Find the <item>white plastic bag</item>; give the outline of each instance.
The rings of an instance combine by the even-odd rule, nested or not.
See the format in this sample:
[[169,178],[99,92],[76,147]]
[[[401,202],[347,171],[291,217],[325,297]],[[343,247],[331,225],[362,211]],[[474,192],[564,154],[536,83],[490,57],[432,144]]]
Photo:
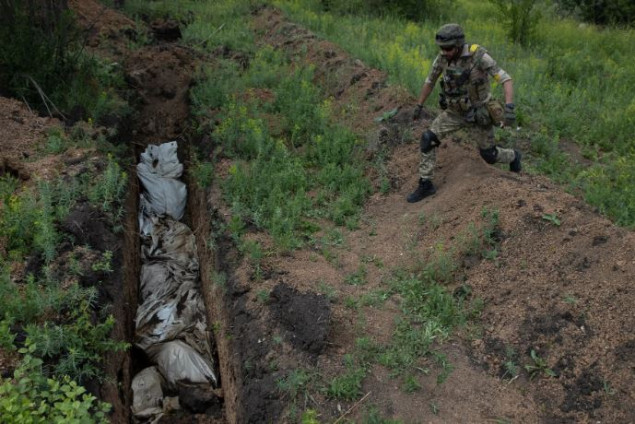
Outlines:
[[141,161],[137,166],[137,174],[143,186],[143,191],[140,197],[140,214],[139,218],[142,234],[148,234],[149,218],[154,216],[159,217],[168,216],[178,221],[183,217],[186,205],[187,195],[186,185],[178,179],[182,175],[183,165],[179,162],[177,154],[177,143],[173,141],[159,145],[149,145],[141,156]]

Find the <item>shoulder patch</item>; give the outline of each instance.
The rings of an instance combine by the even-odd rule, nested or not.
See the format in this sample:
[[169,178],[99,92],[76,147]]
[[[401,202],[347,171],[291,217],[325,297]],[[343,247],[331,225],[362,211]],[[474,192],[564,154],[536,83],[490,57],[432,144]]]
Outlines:
[[477,44],[472,44],[469,49],[471,53],[475,53],[479,48],[480,46]]

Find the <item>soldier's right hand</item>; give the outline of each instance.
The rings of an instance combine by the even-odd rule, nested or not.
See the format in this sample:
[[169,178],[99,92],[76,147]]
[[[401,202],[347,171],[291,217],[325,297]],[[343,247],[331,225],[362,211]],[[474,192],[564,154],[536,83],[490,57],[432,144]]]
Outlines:
[[422,104],[417,104],[415,107],[413,114],[413,120],[417,120],[421,117],[423,106]]
[[510,128],[515,129],[516,125],[516,120],[515,105],[512,103],[507,103],[506,105],[505,103],[504,114],[504,126]]

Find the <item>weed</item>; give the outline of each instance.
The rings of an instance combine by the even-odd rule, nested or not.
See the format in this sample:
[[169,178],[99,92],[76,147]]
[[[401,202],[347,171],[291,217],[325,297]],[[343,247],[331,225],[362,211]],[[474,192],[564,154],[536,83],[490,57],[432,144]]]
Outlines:
[[552,377],[556,377],[556,373],[550,369],[546,361],[538,355],[533,348],[530,352],[530,357],[532,362],[524,366],[525,370],[529,373],[531,379],[532,379],[541,373],[543,373],[547,376]]
[[349,401],[357,399],[361,394],[362,382],[366,375],[366,370],[363,368],[355,365],[352,356],[346,354],[344,359],[347,371],[332,379],[324,391],[327,397],[340,400],[347,400]]
[[324,294],[331,302],[337,298],[337,292],[335,288],[330,285],[326,284],[323,280],[320,280],[317,287],[318,289],[318,293]]
[[404,380],[402,388],[403,391],[407,393],[413,393],[418,391],[421,390],[421,386],[416,377],[412,375],[407,375]]
[[331,246],[342,247],[345,241],[343,234],[341,230],[337,228],[332,228],[328,230],[326,236],[321,240],[326,244]]
[[433,231],[437,230],[443,222],[443,219],[441,215],[435,212],[430,216],[428,220],[430,228]]
[[60,311],[76,308],[79,303],[86,301],[92,304],[96,296],[96,291],[92,289],[85,289],[75,284],[65,289],[61,288],[55,281],[38,281],[32,274],[28,274],[24,283],[20,286],[13,283],[7,274],[6,278],[0,275],[0,293],[5,301],[0,304],[0,316],[9,315],[17,321],[24,323],[37,323]]
[[555,226],[559,226],[561,225],[561,221],[555,213],[551,213],[553,214],[544,214],[542,215],[542,219],[554,225]]
[[575,296],[571,294],[568,294],[564,296],[563,301],[566,303],[571,304],[575,304],[579,301],[578,300]]
[[344,306],[350,309],[357,310],[360,306],[360,302],[356,299],[350,296],[347,296],[344,300]]
[[[36,197],[36,193],[30,189],[21,192],[17,192],[17,181],[9,177],[0,179],[0,193],[2,197],[0,205],[0,237],[7,239],[9,255],[17,259],[35,250],[36,237],[38,237],[37,245],[41,248],[46,249],[49,260],[54,256],[55,247],[50,245],[56,240],[55,229],[52,223],[53,217],[49,215],[44,215],[40,210],[39,203]],[[52,198],[45,198],[48,212],[52,207]],[[36,235],[39,226],[46,233]]]
[[199,187],[205,188],[209,188],[212,184],[214,177],[214,167],[212,163],[206,161],[204,162],[196,161],[191,171],[190,171]]
[[347,284],[355,286],[361,286],[366,284],[366,279],[367,273],[366,266],[360,265],[357,271],[354,272],[345,277],[344,282]]
[[239,215],[232,215],[228,224],[228,228],[234,241],[238,242],[242,236],[245,230],[246,226],[244,222]]
[[320,422],[318,419],[318,412],[312,409],[308,409],[302,413],[301,420],[301,424],[320,424]]
[[[65,118],[65,114],[80,111],[82,120],[90,117],[96,120],[108,113],[118,113],[117,109],[121,104],[113,90],[109,91],[106,87],[123,87],[123,82],[119,70],[89,54],[83,48],[85,38],[77,25],[73,13],[66,7],[64,1],[54,0],[48,3],[29,4],[22,2],[3,2],[0,17],[0,61],[4,65],[0,73],[0,84],[14,96],[23,99],[43,113]],[[51,140],[50,146],[59,152],[63,147],[62,139]]]
[[15,349],[14,342],[15,338],[15,334],[12,334],[11,327],[15,321],[7,314],[4,319],[0,320],[0,348],[4,349],[7,351],[11,351]]
[[375,255],[363,255],[360,260],[364,263],[372,263],[379,268],[383,268],[384,266],[383,261]]
[[266,303],[268,302],[270,298],[270,294],[269,291],[265,290],[259,290],[256,295],[257,300],[261,303]]
[[53,191],[50,184],[46,182],[41,182],[38,186],[40,197],[38,212],[38,216],[34,223],[36,227],[36,232],[33,239],[34,245],[43,255],[47,266],[57,256],[57,245],[59,238],[55,225],[55,213],[53,203]]
[[58,154],[62,153],[67,150],[69,142],[63,133],[61,129],[57,128],[52,128],[48,133],[46,143],[46,153],[53,154]]
[[371,292],[362,294],[359,300],[360,304],[364,306],[368,306],[379,307],[393,294],[389,291],[380,289]]
[[442,384],[447,379],[454,368],[448,360],[446,355],[441,353],[436,353],[432,354],[436,361],[441,367],[441,371],[437,377],[437,384]]
[[294,399],[303,394],[308,390],[309,384],[316,378],[313,374],[305,370],[297,369],[292,371],[284,378],[277,381],[277,386],[279,390]]
[[365,337],[360,337],[355,340],[355,358],[360,365],[367,368],[376,361],[378,353],[380,352],[380,348],[369,336],[363,336]]
[[96,272],[100,272],[111,273],[114,271],[112,267],[112,257],[113,255],[111,251],[107,250],[102,253],[101,259],[95,262],[91,265],[91,269]]
[[33,353],[44,358],[59,358],[54,367],[54,372],[58,375],[68,375],[80,382],[92,378],[103,379],[103,375],[98,366],[102,363],[105,354],[128,349],[128,344],[110,339],[110,334],[115,322],[113,316],[108,316],[101,323],[93,324],[90,303],[86,301],[82,301],[78,308],[70,312],[69,323],[60,325],[46,323],[42,326],[31,325],[25,326],[29,341],[35,346]]
[[387,418],[383,418],[378,408],[374,405],[370,405],[365,410],[360,424],[401,424],[404,422],[400,420],[395,420]]
[[240,73],[239,64],[234,61],[228,60],[219,60],[215,68],[199,68],[195,76],[197,83],[190,89],[190,96],[193,106],[193,114],[202,117],[208,116],[208,108],[215,109],[227,104],[234,90],[239,90],[241,81],[235,77]]
[[88,197],[92,203],[103,211],[111,214],[111,216],[120,218],[123,213],[121,209],[127,184],[128,175],[114,159],[111,155],[110,155],[104,172],[97,177],[90,187]]
[[435,322],[430,321],[414,325],[407,321],[400,319],[396,328],[392,343],[383,351],[379,354],[379,363],[393,370],[397,376],[398,375],[410,369],[418,367],[417,360],[422,357],[429,355],[432,351],[432,344],[437,339],[443,339],[446,335],[445,331]]
[[439,408],[437,404],[433,402],[431,402],[430,405],[431,413],[432,411],[433,415],[438,415],[439,411]]
[[260,244],[256,241],[252,240],[244,240],[240,245],[240,251],[247,255],[252,266],[254,270],[253,276],[256,281],[260,281],[262,278],[262,271],[261,264],[262,260],[265,255]]
[[437,243],[434,248],[432,260],[423,265],[422,278],[427,281],[444,282],[448,282],[451,278],[458,266],[454,258],[454,252],[452,248],[447,248],[441,243]]
[[505,353],[506,359],[503,365],[505,371],[502,378],[509,378],[510,381],[516,379],[520,373],[520,366],[516,363],[517,357],[515,350],[510,346],[506,346]]

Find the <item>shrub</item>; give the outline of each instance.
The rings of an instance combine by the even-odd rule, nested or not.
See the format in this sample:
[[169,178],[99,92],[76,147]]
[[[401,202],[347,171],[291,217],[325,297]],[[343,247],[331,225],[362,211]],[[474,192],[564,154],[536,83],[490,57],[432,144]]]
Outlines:
[[541,16],[540,12],[535,7],[538,0],[490,0],[490,2],[496,6],[498,13],[510,39],[515,42],[525,46],[529,45]]
[[0,87],[6,88],[6,94],[21,98],[38,108],[40,112],[76,120],[90,117],[96,119],[111,112],[125,114],[124,107],[115,94],[105,91],[103,87],[107,84],[114,84],[119,87],[123,87],[123,79],[118,74],[117,67],[104,64],[82,50],[83,36],[76,23],[73,13],[67,8],[67,0],[50,0],[45,2],[28,0],[0,0],[0,76]]
[[35,345],[30,345],[26,348],[21,350],[25,355],[20,365],[14,373],[14,379],[0,379],[0,421],[7,424],[24,423],[42,424],[51,422],[80,423],[108,423],[107,412],[112,408],[109,404],[99,401],[67,376],[57,379],[47,378],[42,369],[42,360],[31,355],[35,349]]
[[630,0],[558,0],[556,3],[561,11],[574,15],[587,22],[601,25],[614,24],[632,25],[635,21],[635,4]]

